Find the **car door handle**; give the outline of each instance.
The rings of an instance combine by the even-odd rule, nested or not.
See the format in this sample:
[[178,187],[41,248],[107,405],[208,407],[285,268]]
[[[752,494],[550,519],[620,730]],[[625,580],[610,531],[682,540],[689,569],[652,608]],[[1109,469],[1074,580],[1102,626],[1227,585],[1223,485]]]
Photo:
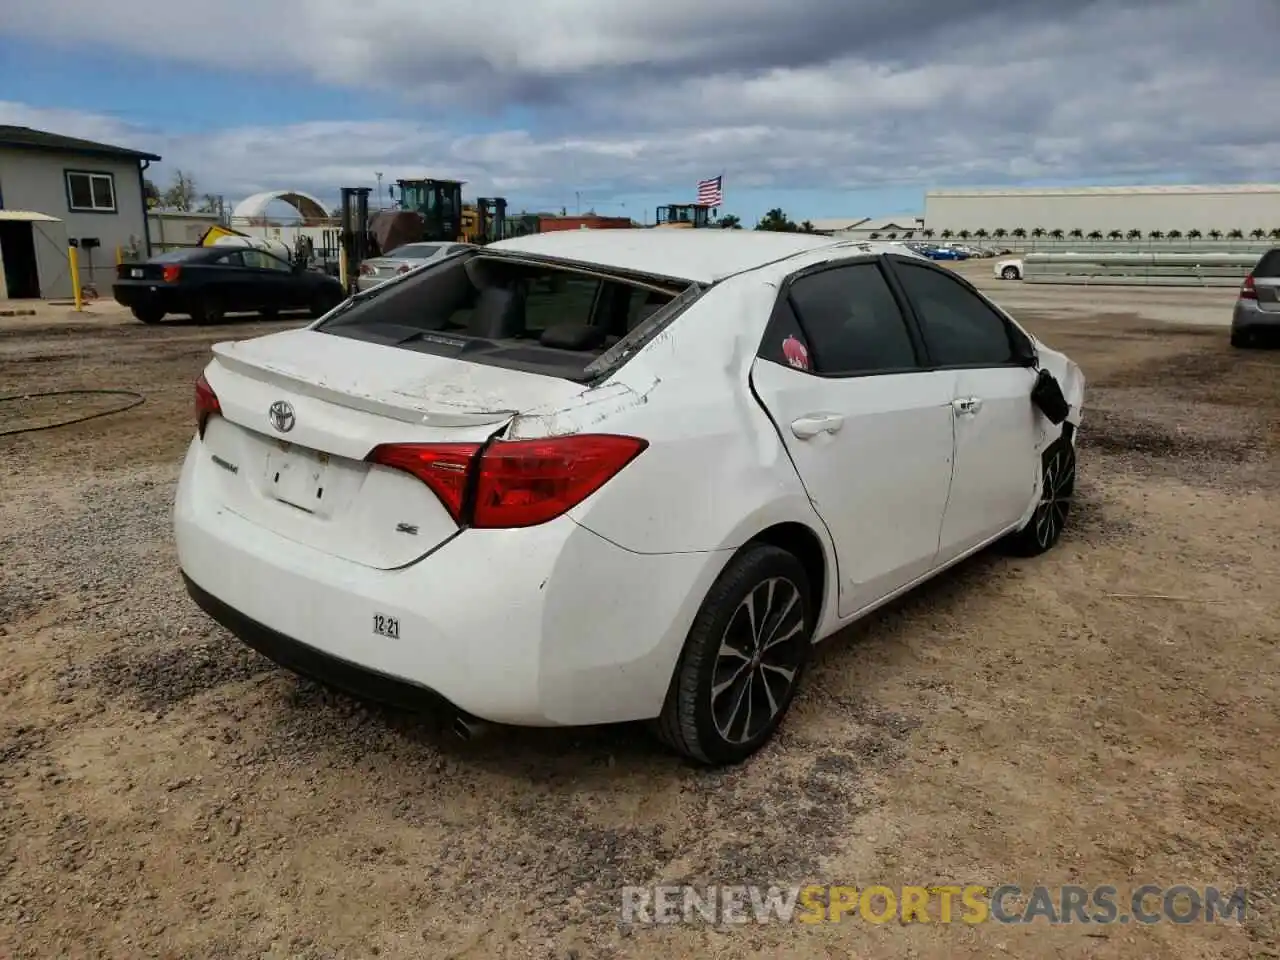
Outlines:
[[821,414],[802,417],[791,422],[791,429],[794,435],[801,439],[810,439],[824,432],[833,434],[839,431],[843,425],[844,417],[837,414]]
[[969,416],[976,415],[980,410],[982,406],[982,399],[975,397],[954,399],[952,402],[953,409],[957,416]]

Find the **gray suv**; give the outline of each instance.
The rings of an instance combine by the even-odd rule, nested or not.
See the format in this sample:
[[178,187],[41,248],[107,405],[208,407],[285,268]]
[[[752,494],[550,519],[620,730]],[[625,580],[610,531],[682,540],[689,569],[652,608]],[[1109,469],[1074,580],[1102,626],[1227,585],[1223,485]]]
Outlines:
[[1265,253],[1243,283],[1233,313],[1231,333],[1231,345],[1238,347],[1253,346],[1265,333],[1280,332],[1280,248],[1273,248]]

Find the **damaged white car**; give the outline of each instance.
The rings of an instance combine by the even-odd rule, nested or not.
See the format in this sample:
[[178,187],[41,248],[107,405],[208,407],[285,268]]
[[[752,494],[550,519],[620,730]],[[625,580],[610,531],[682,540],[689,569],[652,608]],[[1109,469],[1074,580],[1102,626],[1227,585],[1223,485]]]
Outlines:
[[844,242],[791,233],[634,230],[539,234],[463,251],[359,294],[306,328],[218,346],[196,386],[197,428],[182,471],[174,514],[178,557],[190,593],[203,609],[256,649],[291,669],[370,698],[407,706],[443,703],[464,736],[484,722],[550,726],[648,720],[671,747],[705,764],[736,763],[770,739],[797,690],[814,643],[998,539],[1024,555],[1047,551],[1059,538],[1071,504],[1084,379],[1075,363],[1037,341],[960,277],[894,245]]

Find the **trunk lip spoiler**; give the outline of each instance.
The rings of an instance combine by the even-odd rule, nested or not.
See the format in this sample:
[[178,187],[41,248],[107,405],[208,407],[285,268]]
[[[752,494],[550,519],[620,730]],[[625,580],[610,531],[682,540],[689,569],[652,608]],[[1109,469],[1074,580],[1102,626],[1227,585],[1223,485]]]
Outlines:
[[402,400],[395,402],[372,393],[352,393],[332,388],[271,364],[251,362],[236,356],[231,351],[235,343],[213,345],[213,352],[218,364],[237,374],[250,377],[322,401],[415,425],[445,427],[464,427],[506,423],[521,411],[500,407],[485,409],[439,399],[420,398],[419,403],[438,403],[446,409],[414,407],[415,398],[397,393]]

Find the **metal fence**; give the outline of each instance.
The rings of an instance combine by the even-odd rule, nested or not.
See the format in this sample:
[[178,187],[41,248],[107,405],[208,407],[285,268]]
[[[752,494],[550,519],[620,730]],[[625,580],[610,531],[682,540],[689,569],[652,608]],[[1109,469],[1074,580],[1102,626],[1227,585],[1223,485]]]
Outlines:
[[1029,283],[1158,286],[1238,287],[1257,261],[1259,256],[1251,253],[1134,253],[1097,253],[1080,251],[1067,253],[1029,253],[1023,259],[1023,281]]
[[981,246],[1012,250],[1017,253],[1078,251],[1088,253],[1238,253],[1254,254],[1257,258],[1267,250],[1280,245],[1280,241],[1243,239],[1231,240],[1214,240],[1210,238],[1107,240],[1032,238],[1021,239],[1005,237],[998,240],[990,238],[974,242]]

